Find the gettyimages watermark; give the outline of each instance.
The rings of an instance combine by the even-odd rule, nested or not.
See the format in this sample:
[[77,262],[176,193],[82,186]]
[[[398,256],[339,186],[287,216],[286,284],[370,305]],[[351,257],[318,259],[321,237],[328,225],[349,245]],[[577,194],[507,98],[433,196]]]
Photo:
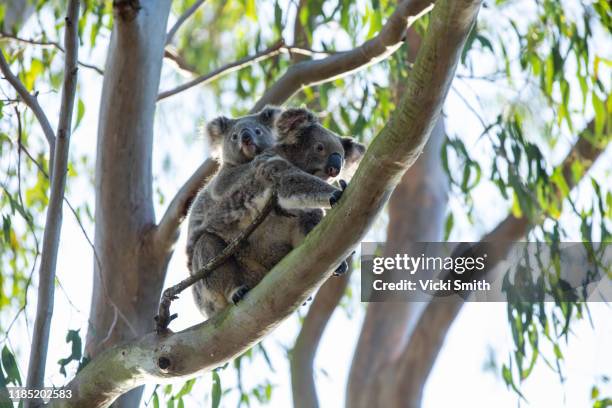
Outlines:
[[365,242],[361,244],[361,301],[366,302],[382,302],[393,301],[420,302],[435,299],[442,301],[477,301],[481,302],[520,301],[530,302],[567,301],[612,302],[612,243],[594,243],[590,242],[549,244],[524,242],[520,243],[496,242],[474,243],[428,242],[411,244],[406,251],[399,253],[385,253],[383,243]]

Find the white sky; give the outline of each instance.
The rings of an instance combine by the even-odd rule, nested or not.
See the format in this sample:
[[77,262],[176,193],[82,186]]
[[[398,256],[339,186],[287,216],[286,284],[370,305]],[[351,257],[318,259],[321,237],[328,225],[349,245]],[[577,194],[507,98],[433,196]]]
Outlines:
[[[507,389],[500,377],[500,365],[507,362],[512,343],[504,304],[486,303],[471,303],[466,305],[453,325],[431,375],[424,394],[424,407],[457,406],[484,407],[517,407],[517,396]],[[612,315],[609,306],[599,303],[590,305],[594,328],[585,320],[574,324],[569,344],[562,349],[566,357],[563,367],[567,381],[561,386],[558,376],[541,361],[521,389],[532,407],[589,407],[590,388],[603,375],[612,376]],[[217,115],[206,106],[207,88],[197,87],[159,104],[155,127],[154,170],[156,185],[168,200],[206,155],[206,146],[198,134],[199,120]],[[66,382],[58,370],[57,360],[68,355],[71,347],[63,341],[68,329],[80,329],[84,338],[91,294],[93,261],[91,251],[72,215],[65,207],[63,231],[58,262],[58,278],[64,289],[57,288],[51,341],[47,369],[47,383],[58,386]],[[315,363],[317,386],[322,407],[339,407],[343,403],[348,370],[364,313],[364,305],[359,303],[359,281],[356,273],[352,280],[353,298],[349,303],[350,317],[342,310],[336,311],[324,335]],[[299,326],[297,316],[293,316],[264,341],[276,370],[271,373],[260,357],[244,370],[243,376],[247,387],[269,378],[274,386],[272,407],[289,407],[291,399],[286,350],[291,347]],[[98,105],[102,81],[92,70],[80,69],[79,95],[86,103],[85,118],[70,143],[73,157],[87,154],[93,157],[96,136]],[[462,216],[456,217],[456,230],[452,236],[457,239],[475,239],[507,214],[507,207],[491,187],[483,187],[478,197],[493,197],[475,203],[479,219],[476,227],[470,227]],[[475,138],[480,132],[480,124],[452,90],[445,107],[449,134],[460,134],[469,146],[475,149],[472,154],[490,154],[475,144]],[[24,379],[35,305],[35,285],[30,290],[28,309],[30,331],[26,330],[22,318],[11,332],[10,344],[17,351],[21,372]],[[200,322],[202,318],[196,310],[188,292],[172,305],[180,318],[172,324],[175,330]],[[169,269],[167,286],[186,277],[184,250],[185,235],[183,231]],[[92,199],[91,186],[82,180],[69,186],[68,198],[75,204]],[[186,406],[198,406],[210,388],[210,375],[206,374],[197,384]],[[42,92],[40,99],[55,126],[58,94]],[[81,59],[103,65],[104,53],[99,47],[93,55],[82,51]],[[384,216],[368,236],[368,240],[384,240]],[[177,82],[172,70],[165,66],[161,89],[166,89]],[[609,170],[599,163],[591,174],[602,183],[609,178]],[[234,384],[233,370],[227,369],[221,373],[223,389]],[[493,372],[482,369],[489,358],[492,349],[499,367]],[[174,160],[167,174],[163,174],[162,165],[167,154]],[[460,215],[462,206],[458,200],[451,199],[451,208]],[[599,384],[603,395],[612,395],[612,385]],[[492,90],[475,86],[473,90],[485,98]],[[223,406],[235,406],[233,396],[224,396]],[[609,150],[601,162],[611,163],[612,155]],[[465,90],[468,99],[477,107],[476,99]],[[93,227],[86,224],[89,236],[93,238]],[[33,132],[41,137],[39,127],[33,126]],[[13,317],[3,314],[2,321],[7,322]],[[156,205],[158,217],[164,207]],[[71,376],[75,367],[72,363],[68,371]],[[485,62],[479,70],[486,72],[487,67]],[[552,360],[552,353],[547,349],[547,357]],[[202,406],[208,406],[211,401],[205,401]],[[144,400],[151,394],[147,389]],[[454,82],[461,90],[461,83]],[[304,306],[299,313],[306,313]]]

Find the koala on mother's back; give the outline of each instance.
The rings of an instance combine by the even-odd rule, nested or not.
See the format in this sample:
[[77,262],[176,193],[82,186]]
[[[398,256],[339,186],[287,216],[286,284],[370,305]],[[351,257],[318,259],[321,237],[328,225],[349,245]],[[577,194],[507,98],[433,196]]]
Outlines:
[[[329,208],[340,198],[342,191],[327,182],[338,176],[345,165],[359,162],[366,148],[350,138],[342,138],[322,126],[313,113],[305,109],[289,109],[282,112],[275,121],[274,128],[278,140],[276,144],[255,157],[252,161],[238,167],[241,175],[223,197],[210,209],[206,231],[228,243],[250,224],[259,213],[272,194],[277,194],[280,210],[271,212],[234,256],[237,267],[230,272],[215,270],[194,291],[197,303],[209,318],[231,302],[236,303],[265,276],[268,271],[294,248],[301,243],[306,235],[322,218],[324,209]],[[201,266],[197,255],[194,251],[194,270]]]

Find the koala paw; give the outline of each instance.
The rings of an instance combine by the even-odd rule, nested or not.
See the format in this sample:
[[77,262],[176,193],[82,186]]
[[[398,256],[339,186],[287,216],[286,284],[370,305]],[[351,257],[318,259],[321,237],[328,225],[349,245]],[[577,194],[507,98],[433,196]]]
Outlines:
[[347,183],[343,180],[339,180],[339,184],[341,189],[334,192],[330,198],[329,202],[332,207],[339,201],[343,193],[347,186]]
[[345,259],[338,267],[337,267],[333,274],[333,276],[339,276],[343,275],[347,272],[349,268],[348,264]]
[[232,303],[237,304],[243,299],[250,289],[245,285],[243,285],[234,290],[234,291],[231,297]]

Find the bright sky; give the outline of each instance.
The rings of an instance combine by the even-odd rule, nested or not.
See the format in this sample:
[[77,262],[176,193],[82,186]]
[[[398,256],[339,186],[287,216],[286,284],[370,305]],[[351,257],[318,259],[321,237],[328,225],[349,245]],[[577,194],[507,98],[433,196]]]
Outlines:
[[[487,303],[470,303],[465,306],[451,329],[425,390],[424,407],[468,405],[472,407],[517,407],[517,395],[507,390],[500,376],[500,365],[507,362],[513,343],[507,321],[505,304]],[[599,380],[602,375],[612,376],[612,323],[610,307],[602,303],[590,305],[594,330],[587,320],[576,323],[568,345],[562,348],[566,358],[563,367],[566,380],[562,386],[557,375],[540,361],[522,389],[531,407],[589,407],[590,387],[598,381],[603,395],[612,395],[612,384],[602,384]],[[206,145],[198,133],[199,120],[216,116],[206,104],[208,89],[197,87],[159,104],[155,127],[154,174],[158,175],[155,185],[168,199],[206,156]],[[58,386],[66,382],[58,370],[57,360],[70,354],[70,349],[63,339],[68,329],[80,329],[84,339],[91,295],[93,258],[91,250],[70,212],[65,211],[58,267],[58,278],[62,286],[57,288],[51,341],[47,369],[47,383]],[[321,407],[339,407],[343,403],[348,370],[366,305],[359,303],[359,273],[352,278],[353,296],[347,311],[337,310],[327,328],[314,363]],[[271,372],[261,357],[244,369],[245,386],[258,384],[267,377],[274,386],[272,407],[289,407],[291,399],[286,350],[291,348],[299,326],[296,314],[264,341],[276,371]],[[85,116],[71,143],[73,157],[87,154],[93,157],[96,137],[98,106],[102,81],[96,73],[86,69],[80,69],[79,96],[87,102]],[[499,199],[475,202],[479,221],[475,228],[468,225],[462,217],[457,218],[457,230],[452,234],[455,239],[476,239],[507,213],[507,206]],[[469,147],[480,133],[480,124],[455,92],[451,91],[445,108],[449,133],[462,135]],[[22,318],[10,335],[10,344],[18,353],[21,372],[25,374],[35,304],[35,287],[31,287],[27,312],[31,323],[27,331]],[[172,324],[175,330],[200,322],[202,318],[196,310],[189,292],[172,305],[180,318]],[[184,254],[185,234],[183,230],[170,266],[166,285],[174,284],[186,276],[187,272]],[[69,185],[68,198],[76,204],[91,199],[91,186],[84,180]],[[210,375],[206,374],[198,383],[187,406],[209,406],[202,395],[210,389]],[[42,91],[40,99],[55,126],[58,94]],[[105,57],[99,46],[93,56],[83,51],[80,58],[102,66]],[[384,241],[384,216],[367,238],[373,241]],[[176,82],[173,71],[165,66],[161,88],[166,89]],[[224,389],[235,384],[233,370],[228,369],[220,373]],[[598,180],[609,180],[609,171],[600,164],[590,173]],[[493,91],[477,84],[472,87],[475,93],[485,98]],[[495,371],[483,369],[492,354],[497,364]],[[162,168],[166,154],[175,159],[165,174]],[[462,204],[454,198],[450,207],[457,213],[461,213]],[[223,406],[234,406],[233,396],[224,396]],[[489,187],[480,193],[484,197],[497,197]],[[477,106],[474,95],[464,90],[467,99]],[[612,162],[609,150],[601,162]],[[475,154],[489,155],[486,151],[476,147]],[[93,226],[86,225],[89,236],[93,238]],[[155,205],[158,216],[165,206]],[[458,90],[463,89],[460,81],[454,81]],[[33,132],[40,136],[40,129],[34,125]],[[73,363],[68,370],[71,377],[75,368]],[[144,395],[146,401],[150,394],[150,386]],[[12,316],[2,316],[3,323],[10,319]],[[552,359],[552,352],[547,349],[547,358]],[[486,62],[479,69],[487,72]],[[299,313],[303,315],[307,310],[304,306]]]

